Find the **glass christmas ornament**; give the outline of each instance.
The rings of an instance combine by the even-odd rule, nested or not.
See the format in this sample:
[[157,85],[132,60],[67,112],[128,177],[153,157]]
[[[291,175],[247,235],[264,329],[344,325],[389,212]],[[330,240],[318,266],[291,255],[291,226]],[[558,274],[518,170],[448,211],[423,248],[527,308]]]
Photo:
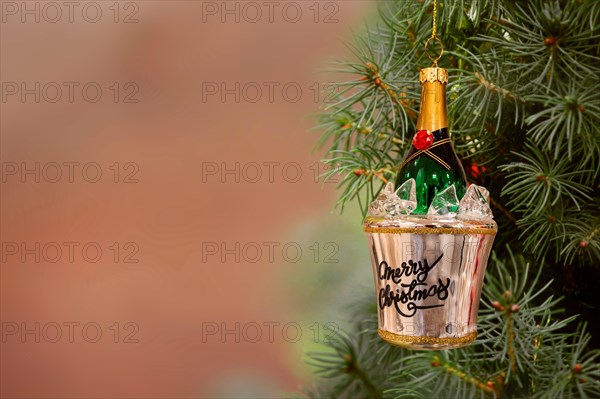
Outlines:
[[371,206],[362,227],[367,234],[371,254],[378,307],[378,332],[380,337],[389,343],[413,349],[448,349],[469,345],[477,337],[477,315],[485,271],[497,229],[488,204],[489,194],[485,188],[472,185],[467,189],[465,174],[448,135],[445,92],[448,76],[446,69],[435,67],[421,70],[422,95],[420,112],[411,148],[402,162],[396,185],[388,183]]

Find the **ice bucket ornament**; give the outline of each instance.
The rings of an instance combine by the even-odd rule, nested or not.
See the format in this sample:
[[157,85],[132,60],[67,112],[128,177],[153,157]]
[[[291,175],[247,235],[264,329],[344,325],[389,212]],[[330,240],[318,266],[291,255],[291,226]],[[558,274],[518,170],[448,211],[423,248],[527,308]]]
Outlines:
[[390,181],[370,206],[362,227],[367,234],[371,255],[378,305],[378,334],[384,340],[392,344],[414,349],[448,349],[469,345],[477,337],[477,316],[484,275],[497,227],[488,203],[490,195],[485,188],[473,185],[467,188],[465,174],[448,135],[445,88],[448,81],[447,70],[437,67],[421,69],[420,80],[422,85],[421,106],[412,145],[401,166],[395,188]]

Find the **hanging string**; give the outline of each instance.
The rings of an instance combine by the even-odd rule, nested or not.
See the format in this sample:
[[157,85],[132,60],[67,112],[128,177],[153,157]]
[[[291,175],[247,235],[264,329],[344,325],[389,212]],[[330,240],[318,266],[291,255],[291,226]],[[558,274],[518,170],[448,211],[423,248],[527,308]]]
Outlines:
[[433,0],[433,17],[432,32],[431,37],[427,40],[425,44],[425,49],[427,53],[427,48],[429,44],[432,40],[439,42],[440,46],[440,53],[437,58],[433,58],[431,55],[427,54],[430,59],[433,63],[432,67],[437,67],[439,59],[442,57],[444,50],[441,41],[437,35],[437,0]]
[[433,39],[436,37],[437,31],[437,0],[434,0],[433,3],[433,22],[431,39]]

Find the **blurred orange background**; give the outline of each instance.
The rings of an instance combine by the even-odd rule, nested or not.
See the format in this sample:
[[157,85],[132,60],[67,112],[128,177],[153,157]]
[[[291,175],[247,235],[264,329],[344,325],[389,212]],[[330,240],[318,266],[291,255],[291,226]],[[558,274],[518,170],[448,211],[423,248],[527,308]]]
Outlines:
[[335,201],[334,184],[323,184],[317,177],[326,170],[317,162],[323,155],[312,151],[319,133],[309,132],[324,96],[318,90],[329,76],[314,73],[330,59],[349,56],[344,44],[373,10],[375,3],[367,1],[226,1],[155,1],[37,2],[0,1],[1,159],[1,322],[0,395],[5,398],[123,398],[278,397],[313,379],[302,354],[318,345],[322,334],[345,323],[339,311],[352,296],[355,283],[371,287],[370,266],[359,223],[361,216],[351,209],[344,218],[330,211]]

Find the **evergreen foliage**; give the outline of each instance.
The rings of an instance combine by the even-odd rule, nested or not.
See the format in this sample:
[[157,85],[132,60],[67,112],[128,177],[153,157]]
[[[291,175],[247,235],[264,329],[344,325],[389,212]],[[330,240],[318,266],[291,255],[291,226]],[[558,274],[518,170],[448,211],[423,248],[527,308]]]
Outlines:
[[[464,398],[470,397],[541,398],[600,397],[600,353],[585,326],[588,321],[593,333],[599,308],[594,289],[599,277],[600,247],[600,2],[592,0],[515,2],[507,0],[446,0],[438,2],[438,34],[445,48],[439,65],[449,70],[449,129],[470,181],[490,190],[492,208],[500,228],[487,272],[479,319],[479,336],[474,345],[460,349],[433,352],[405,350],[388,345],[377,338],[375,298],[372,294],[360,314],[352,315],[355,327],[351,333],[338,332],[322,352],[309,355],[317,375],[325,377],[304,393],[310,398],[360,397],[413,397]],[[333,71],[347,73],[350,79],[335,85],[318,123],[324,134],[318,144],[328,148],[329,177],[341,174],[339,206],[356,200],[364,212],[387,180],[393,181],[415,130],[420,94],[419,69],[431,65],[429,56],[440,48],[423,48],[431,34],[433,0],[411,1],[381,1],[378,21],[349,46],[355,60],[335,64]]]

